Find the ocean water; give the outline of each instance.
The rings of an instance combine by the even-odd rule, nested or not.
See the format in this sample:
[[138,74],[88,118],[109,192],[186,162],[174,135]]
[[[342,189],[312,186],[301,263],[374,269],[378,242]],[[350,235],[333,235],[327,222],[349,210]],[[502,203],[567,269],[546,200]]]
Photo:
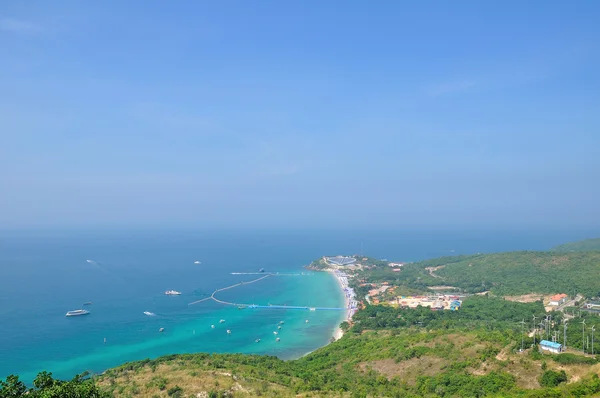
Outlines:
[[[289,275],[274,276],[218,293],[218,299],[239,303],[274,304],[316,307],[343,307],[343,298],[335,280],[329,273],[309,272],[302,267],[323,255],[362,253],[391,260],[412,261],[444,255],[512,250],[543,250],[560,243],[600,235],[595,231],[388,231],[246,231],[230,232],[164,231],[160,232],[88,231],[0,231],[0,379],[15,373],[29,383],[39,371],[46,370],[63,379],[84,371],[99,372],[127,361],[158,357],[165,354],[193,352],[237,352],[275,355],[285,359],[298,357],[327,344],[343,316],[343,311],[321,311],[258,309],[241,309],[209,301],[193,305],[188,304],[209,295],[216,289],[257,278],[261,275],[232,275],[231,272],[257,272],[260,268]],[[66,311],[80,308],[89,300],[91,315],[65,318]],[[182,296],[164,296],[167,288],[183,292]],[[143,310],[157,313],[155,317],[145,316]],[[276,328],[280,321],[285,321],[280,331]]]

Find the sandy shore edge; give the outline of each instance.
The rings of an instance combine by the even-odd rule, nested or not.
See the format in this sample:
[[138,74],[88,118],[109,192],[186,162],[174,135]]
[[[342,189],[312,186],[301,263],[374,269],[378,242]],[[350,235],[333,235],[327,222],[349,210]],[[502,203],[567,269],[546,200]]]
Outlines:
[[[350,298],[346,295],[342,281],[338,275],[334,270],[328,269],[327,272],[331,273],[338,283],[340,291],[344,298],[344,304],[345,308],[343,320],[339,322],[347,321],[351,320],[352,313],[350,307]],[[332,336],[334,340],[338,340],[343,337],[344,331],[338,326],[334,331]]]

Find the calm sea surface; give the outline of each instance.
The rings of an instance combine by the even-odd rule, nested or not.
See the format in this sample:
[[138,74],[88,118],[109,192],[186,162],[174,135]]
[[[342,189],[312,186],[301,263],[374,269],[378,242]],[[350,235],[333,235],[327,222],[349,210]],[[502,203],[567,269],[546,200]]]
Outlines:
[[[543,250],[560,243],[600,235],[594,231],[360,231],[239,232],[92,232],[86,231],[0,232],[0,379],[15,373],[28,383],[43,369],[64,379],[86,370],[99,372],[127,361],[156,357],[171,353],[202,352],[235,352],[268,354],[286,358],[295,358],[326,344],[343,316],[340,311],[313,311],[258,309],[239,309],[209,301],[194,305],[187,304],[209,295],[216,289],[240,282],[256,279],[258,275],[232,275],[231,272],[256,272],[262,267],[268,272],[293,273],[301,275],[272,277],[219,293],[218,298],[238,303],[277,304],[329,307],[343,307],[343,300],[335,280],[330,274],[309,272],[302,268],[319,256],[361,253],[390,260],[411,261],[451,254],[519,250]],[[65,318],[66,311],[81,308],[84,302],[89,302],[90,315],[72,318]],[[163,294],[168,288],[183,292],[182,296],[170,297]],[[278,335],[274,334],[280,321],[285,321]],[[145,316],[144,311],[156,312],[156,317]]]

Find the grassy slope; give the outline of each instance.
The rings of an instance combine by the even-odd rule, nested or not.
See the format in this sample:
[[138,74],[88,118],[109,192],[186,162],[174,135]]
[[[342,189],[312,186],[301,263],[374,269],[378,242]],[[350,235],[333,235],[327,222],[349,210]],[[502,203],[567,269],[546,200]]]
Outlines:
[[567,243],[552,248],[551,251],[555,252],[590,251],[600,251],[600,237],[595,239],[590,239],[574,242]]
[[[367,279],[378,281],[388,280],[394,284],[415,289],[426,290],[428,286],[443,285],[454,286],[473,293],[490,290],[494,293],[502,295],[516,295],[532,293],[551,293],[564,292],[570,294],[577,292],[589,297],[600,295],[600,279],[596,277],[600,272],[600,252],[571,252],[567,253],[547,252],[511,252],[505,253],[449,257],[445,257],[406,265],[401,272],[394,273],[383,268],[367,272]],[[426,269],[432,267],[441,267],[434,271],[434,276]]]
[[[572,381],[586,380],[600,370],[600,365],[560,365],[548,357],[537,358],[529,353],[518,353],[513,350],[514,343],[507,344],[502,335],[477,331],[429,331],[414,329],[407,329],[399,333],[383,330],[348,336],[303,359],[286,362],[271,358],[225,355],[209,356],[201,354],[173,356],[147,363],[132,363],[111,371],[100,378],[99,385],[118,397],[167,397],[170,389],[178,385],[185,397],[210,392],[222,394],[226,391],[235,396],[293,397],[340,396],[349,397],[361,391],[372,396],[388,396],[395,391],[403,396],[463,396],[469,384],[492,395],[497,393],[512,396],[547,395],[541,390],[537,380],[542,373],[542,363],[546,362],[548,369],[564,369]],[[506,388],[496,386],[506,382]],[[526,389],[538,389],[534,393]]]

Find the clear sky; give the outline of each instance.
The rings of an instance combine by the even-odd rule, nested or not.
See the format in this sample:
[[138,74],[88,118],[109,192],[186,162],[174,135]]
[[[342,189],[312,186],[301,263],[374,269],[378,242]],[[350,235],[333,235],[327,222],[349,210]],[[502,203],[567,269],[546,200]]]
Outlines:
[[600,1],[147,1],[54,1],[0,1],[0,227],[102,226],[322,226],[330,222],[356,226],[599,226],[600,218]]

